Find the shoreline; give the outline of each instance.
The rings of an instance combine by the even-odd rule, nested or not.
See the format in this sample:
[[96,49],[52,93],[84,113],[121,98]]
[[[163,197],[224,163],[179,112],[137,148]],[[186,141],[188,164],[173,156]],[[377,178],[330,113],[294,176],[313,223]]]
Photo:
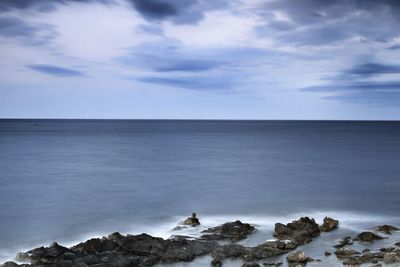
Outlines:
[[[384,264],[389,261],[400,262],[400,236],[394,234],[382,233],[375,230],[367,233],[375,233],[386,240],[396,241],[397,246],[382,247],[374,252],[366,251],[374,242],[359,241],[356,236],[351,237],[350,242],[344,245],[345,251],[338,251],[338,248],[333,249],[337,238],[330,238],[332,250],[328,252],[333,256],[327,255],[314,259],[303,252],[315,242],[322,239],[326,233],[337,232],[341,229],[338,221],[336,227],[330,227],[328,231],[322,230],[325,225],[325,220],[318,225],[313,218],[303,217],[285,225],[275,221],[274,236],[264,236],[264,242],[251,246],[241,242],[251,239],[257,234],[265,234],[260,226],[249,221],[244,222],[238,221],[230,222],[201,231],[202,235],[197,237],[184,235],[185,230],[196,230],[198,226],[194,226],[178,224],[178,228],[172,231],[177,233],[169,238],[154,237],[146,234],[136,235],[123,235],[116,233],[101,238],[92,238],[68,248],[61,246],[55,242],[48,247],[41,247],[17,255],[18,262],[25,261],[30,261],[32,265],[9,262],[4,263],[3,267],[28,266],[70,266],[74,267],[93,266],[99,267],[114,266],[163,266],[163,264],[196,262],[201,257],[212,257],[211,266],[222,266],[225,260],[235,261],[242,266],[261,266],[265,263],[278,264],[288,264],[288,266],[322,264],[328,259],[332,261],[332,257],[336,257],[339,262],[359,262],[375,264]],[[278,258],[279,262],[268,262],[272,258]],[[291,262],[290,258],[295,256],[298,258]],[[159,249],[154,252],[153,247],[157,247]],[[320,255],[324,255],[325,251],[320,251]],[[299,252],[294,256],[290,253]],[[378,227],[372,223],[371,227]],[[334,219],[328,218],[331,223]],[[286,257],[283,263],[282,256]],[[277,265],[263,265],[267,266],[279,266]],[[88,256],[93,259],[88,261]],[[322,266],[330,266],[328,263]],[[131,249],[132,245],[136,249]]]

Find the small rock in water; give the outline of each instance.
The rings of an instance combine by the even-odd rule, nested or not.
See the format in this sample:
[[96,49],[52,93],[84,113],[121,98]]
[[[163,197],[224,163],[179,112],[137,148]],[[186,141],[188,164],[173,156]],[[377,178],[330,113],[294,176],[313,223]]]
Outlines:
[[292,222],[285,225],[281,223],[275,223],[275,230],[274,236],[281,240],[287,239],[297,244],[304,244],[310,242],[315,237],[320,236],[320,230],[318,225],[315,220],[308,217],[303,217],[298,220]]
[[388,225],[384,224],[386,225],[381,225],[376,227],[375,230],[381,232],[385,233],[386,234],[391,234],[392,231],[396,231],[400,230],[400,229],[396,227],[391,225]]
[[185,225],[196,226],[200,225],[199,219],[196,217],[196,213],[192,213],[191,217],[189,217],[182,223]]
[[339,221],[329,217],[325,217],[323,221],[323,225],[320,228],[321,231],[328,232],[333,230],[337,228],[338,228],[339,222]]
[[263,263],[264,266],[277,266],[275,267],[280,266],[284,263],[280,262],[276,262],[274,263]]
[[349,236],[345,236],[347,237],[342,238],[337,245],[333,246],[336,248],[342,248],[347,245],[351,245],[354,243],[351,241],[351,237]]
[[363,232],[359,234],[354,238],[354,240],[362,242],[370,242],[370,243],[374,241],[375,240],[380,240],[384,238],[371,232]]
[[325,251],[325,256],[330,256],[332,253],[328,251]]
[[297,252],[289,254],[287,257],[287,260],[289,264],[289,266],[295,266],[298,264],[304,264],[308,262],[309,261],[313,261],[313,259],[305,255],[306,254],[302,251],[297,251]]
[[400,242],[398,242],[394,244],[397,246],[400,246]]
[[245,263],[241,266],[244,267],[259,267],[261,266],[257,263]]

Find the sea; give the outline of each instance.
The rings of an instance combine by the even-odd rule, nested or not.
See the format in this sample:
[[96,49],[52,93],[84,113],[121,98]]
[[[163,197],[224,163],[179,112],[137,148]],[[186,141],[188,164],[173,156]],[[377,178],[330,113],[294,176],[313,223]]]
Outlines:
[[[314,217],[319,224],[326,215],[340,220],[340,229],[322,235],[311,243],[299,248],[311,257],[321,259],[324,266],[341,266],[335,256],[324,257],[325,250],[333,252],[333,245],[343,236],[356,234],[380,224],[400,225],[400,122],[390,121],[246,121],[224,120],[83,120],[1,119],[0,124],[0,263],[15,259],[15,253],[57,241],[60,245],[71,246],[92,237],[100,237],[117,231],[127,235],[145,233],[166,238],[178,234],[196,237],[206,228],[230,221],[239,220],[255,225],[257,231],[241,243],[250,246],[272,239],[274,223],[287,223],[302,216]],[[193,212],[197,212],[202,226],[178,231],[171,230]],[[395,233],[388,238],[362,247],[377,248],[400,241],[400,234]],[[210,259],[207,255],[192,262],[164,266],[209,266]],[[231,260],[227,266],[241,266],[242,262]],[[286,263],[284,256],[273,260]],[[308,266],[322,266],[317,261]]]

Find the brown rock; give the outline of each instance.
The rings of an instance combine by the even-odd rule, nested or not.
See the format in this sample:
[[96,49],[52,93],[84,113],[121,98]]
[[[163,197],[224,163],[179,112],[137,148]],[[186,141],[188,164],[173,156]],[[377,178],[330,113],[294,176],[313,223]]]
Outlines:
[[328,232],[333,230],[337,228],[338,228],[339,222],[339,221],[329,217],[325,217],[323,221],[323,223],[321,227],[320,228],[321,231]]

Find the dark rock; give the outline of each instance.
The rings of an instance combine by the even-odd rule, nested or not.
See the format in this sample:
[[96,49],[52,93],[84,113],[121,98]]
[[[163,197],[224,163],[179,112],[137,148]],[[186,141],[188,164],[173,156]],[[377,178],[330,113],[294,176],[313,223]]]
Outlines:
[[2,266],[3,267],[16,267],[25,266],[23,265],[18,265],[18,264],[14,262],[8,261],[9,262],[5,262]]
[[211,263],[211,266],[214,267],[221,267],[223,265],[221,261],[219,260],[214,259]]
[[297,244],[304,244],[309,242],[315,237],[319,236],[320,232],[318,225],[315,220],[307,217],[303,217],[298,220],[291,222],[286,225],[279,223],[275,224],[275,232],[274,236],[281,240],[289,240]]
[[248,223],[243,223],[240,221],[234,221],[236,222],[231,222],[223,224],[223,225],[207,229],[207,230],[203,231],[203,233],[210,233],[213,235],[204,235],[200,238],[210,240],[231,239],[233,241],[238,241],[244,239],[256,229]]
[[362,242],[373,242],[375,240],[380,240],[384,238],[371,232],[363,232],[359,234],[354,238],[354,240]]
[[196,226],[200,225],[200,221],[199,220],[196,216],[196,213],[192,213],[191,217],[189,217],[182,223],[185,225]]
[[297,252],[289,254],[286,258],[288,262],[289,266],[295,266],[299,264],[302,265],[306,264],[309,261],[313,261],[313,259],[305,255],[306,254],[302,251],[297,251]]
[[335,251],[335,255],[339,258],[347,257],[353,255],[357,254],[361,254],[361,253],[353,249],[345,248],[339,248]]
[[242,267],[260,267],[260,264],[256,263],[246,263],[242,264]]
[[332,253],[328,251],[325,251],[324,255],[325,253],[325,256],[331,256]]
[[351,237],[349,236],[345,236],[347,237],[342,238],[337,245],[333,246],[336,248],[341,248],[347,245],[351,245],[354,243],[351,241]]
[[280,262],[276,262],[272,263],[263,263],[264,266],[280,266],[284,263]]
[[394,244],[397,246],[400,246],[400,242],[398,242]]
[[321,231],[328,232],[333,230],[337,228],[338,228],[339,222],[339,221],[329,217],[325,217],[323,221],[323,223],[321,227],[320,228]]
[[391,225],[388,225],[384,224],[386,225],[381,225],[376,227],[375,230],[381,232],[385,233],[386,234],[391,234],[392,231],[396,231],[400,230],[400,229],[396,227]]

